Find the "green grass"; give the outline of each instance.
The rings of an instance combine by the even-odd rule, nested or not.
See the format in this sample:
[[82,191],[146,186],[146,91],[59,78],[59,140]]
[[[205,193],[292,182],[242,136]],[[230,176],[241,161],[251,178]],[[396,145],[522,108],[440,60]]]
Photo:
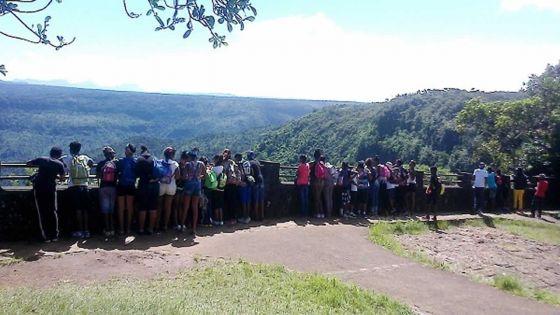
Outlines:
[[242,262],[236,263],[220,263],[208,268],[181,273],[174,278],[129,281],[121,280],[83,286],[69,285],[44,289],[21,288],[0,290],[1,314],[27,314],[31,313],[64,314],[72,313],[85,314],[199,314],[294,314],[414,314],[409,308],[385,296],[372,293],[344,283],[339,280],[318,275],[289,272],[280,266],[254,265]]
[[419,221],[410,221],[390,223],[381,221],[371,225],[369,229],[369,237],[372,242],[378,245],[385,247],[396,255],[412,259],[420,263],[439,269],[448,270],[449,266],[443,262],[434,259],[423,253],[405,249],[393,236],[407,234],[417,235],[425,233],[429,231],[429,227],[426,223]]
[[530,298],[532,298],[545,303],[555,305],[560,305],[560,296],[547,290],[537,289],[532,288],[526,285],[520,280],[516,277],[512,275],[499,275],[493,278],[493,285],[501,290],[508,292],[515,295]]
[[0,256],[0,266],[7,266],[19,263],[24,260],[22,259],[9,256]]
[[[394,235],[401,235],[405,234],[418,235],[429,232],[434,224],[421,221],[400,221],[396,222],[376,222],[369,227],[369,237],[372,242],[386,248],[397,255],[409,258],[425,265],[444,270],[450,270],[449,265],[428,256],[421,252],[406,249],[395,239]],[[488,218],[480,219],[475,219],[438,221],[437,230],[448,230],[454,227],[466,226],[490,228],[497,228],[523,237],[556,245],[560,244],[560,228],[556,225],[524,220],[515,220],[499,218]],[[560,305],[560,296],[547,290],[535,289],[522,283],[519,279],[511,275],[500,275],[493,278],[490,284],[504,291],[516,295],[534,299],[551,305]],[[488,283],[477,278],[473,280],[485,283]]]
[[553,224],[548,224],[540,222],[524,220],[511,220],[498,218],[500,219],[494,219],[496,227],[500,229],[505,230],[513,234],[528,238],[534,240],[543,242],[554,245],[560,245],[560,226]]

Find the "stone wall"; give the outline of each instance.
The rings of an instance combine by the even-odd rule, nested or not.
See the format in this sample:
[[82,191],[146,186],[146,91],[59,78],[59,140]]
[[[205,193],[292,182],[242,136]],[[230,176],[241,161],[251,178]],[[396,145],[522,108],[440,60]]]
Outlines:
[[[0,241],[10,240],[23,240],[35,238],[38,234],[37,215],[32,192],[29,187],[25,188],[0,189]],[[280,183],[279,178],[280,164],[261,160],[265,184],[266,214],[267,218],[279,218],[297,216],[299,211],[297,191],[294,183]],[[469,184],[462,187],[448,187],[444,195],[440,197],[439,211],[465,213],[472,209],[473,191]],[[61,188],[58,193],[60,229],[64,236],[68,236],[73,231],[74,215],[68,204],[68,200],[65,189]],[[98,209],[97,188],[93,187],[90,191],[90,229],[95,232],[100,232],[101,215]],[[552,180],[550,192],[547,199],[546,208],[558,209],[559,203],[559,184]],[[417,192],[417,208],[421,213],[425,203],[423,188],[419,188]],[[532,197],[533,191],[528,190],[525,195],[525,208],[529,208]],[[333,197],[335,202],[334,215],[338,213],[338,200],[336,192]],[[419,174],[418,181],[422,182],[423,174]],[[507,204],[511,206],[512,199],[511,195]]]

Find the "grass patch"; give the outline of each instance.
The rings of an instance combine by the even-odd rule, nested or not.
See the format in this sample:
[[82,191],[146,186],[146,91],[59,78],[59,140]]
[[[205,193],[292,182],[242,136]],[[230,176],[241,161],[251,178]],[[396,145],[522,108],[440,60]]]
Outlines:
[[409,258],[420,263],[439,269],[446,270],[450,269],[448,265],[429,256],[420,252],[405,249],[393,236],[407,234],[417,235],[425,233],[429,231],[429,227],[425,222],[417,221],[400,221],[395,223],[385,222],[377,222],[371,225],[369,229],[369,237],[372,242],[386,248],[398,256]]
[[414,314],[409,308],[383,295],[378,295],[344,283],[338,280],[318,275],[289,272],[280,266],[254,265],[242,262],[236,263],[218,263],[213,267],[181,273],[174,278],[129,281],[121,280],[104,283],[81,286],[69,285],[45,289],[37,289],[25,288],[0,290],[0,300],[3,306],[0,313],[9,314],[31,313],[62,314],[74,313],[91,314],[193,314],[197,313],[210,314],[260,314],[264,313],[279,314],[289,313],[330,314]]
[[9,256],[0,256],[0,266],[6,266],[13,265],[19,263],[23,261],[23,259]]
[[504,230],[516,235],[525,237],[534,240],[543,242],[554,245],[560,245],[560,228],[558,225],[526,220],[511,220],[498,218],[500,219],[493,219],[497,228]]
[[549,304],[556,305],[560,305],[560,296],[556,294],[546,290],[538,289],[531,288],[527,286],[520,280],[516,277],[512,275],[499,275],[493,278],[493,285],[501,290],[508,292],[515,295],[534,299]]

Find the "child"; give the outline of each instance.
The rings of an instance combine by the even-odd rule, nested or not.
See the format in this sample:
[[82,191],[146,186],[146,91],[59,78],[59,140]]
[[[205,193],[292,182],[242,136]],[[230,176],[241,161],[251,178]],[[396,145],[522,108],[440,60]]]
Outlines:
[[350,210],[351,203],[350,188],[351,179],[352,173],[348,165],[348,162],[343,162],[338,176],[336,185],[340,188],[341,193],[340,198],[340,205],[341,203],[340,214],[342,216],[347,216]]
[[537,178],[538,182],[532,202],[531,217],[535,218],[535,212],[538,219],[542,218],[541,217],[542,209],[542,204],[549,186],[549,182],[546,180],[545,174],[540,174]]
[[426,190],[426,203],[427,207],[426,216],[426,220],[430,221],[430,212],[434,213],[433,214],[433,220],[437,222],[437,200],[440,193],[441,188],[441,184],[437,172],[437,167],[433,165],[430,169],[431,175],[429,184]]

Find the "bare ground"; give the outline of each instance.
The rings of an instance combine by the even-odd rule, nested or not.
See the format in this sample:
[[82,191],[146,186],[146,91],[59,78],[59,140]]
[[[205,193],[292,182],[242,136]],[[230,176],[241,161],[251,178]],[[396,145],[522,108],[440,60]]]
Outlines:
[[543,243],[512,234],[495,228],[461,226],[449,230],[417,235],[401,235],[396,237],[407,249],[420,251],[425,253],[429,256],[448,263],[453,272],[491,282],[493,277],[500,274],[511,274],[515,275],[528,284],[536,288],[547,289],[560,294],[560,246]]
[[256,263],[281,264],[292,270],[327,274],[358,285],[364,288],[387,294],[409,305],[423,314],[551,314],[558,313],[559,308],[507,294],[489,286],[473,282],[465,277],[424,266],[393,254],[383,248],[372,244],[368,239],[368,220],[344,220],[340,222],[334,221],[293,222],[266,222],[261,226],[225,227],[221,229],[201,229],[201,235],[194,238],[172,232],[160,235],[139,237],[127,246],[122,239],[106,241],[99,237],[85,241],[65,240],[51,244],[0,243],[0,256],[12,256],[24,259],[21,263],[0,266],[0,287],[27,286],[38,287],[55,286],[61,283],[87,283],[105,281],[113,279],[142,279],[171,275],[183,269],[207,264],[217,259],[241,259]]

